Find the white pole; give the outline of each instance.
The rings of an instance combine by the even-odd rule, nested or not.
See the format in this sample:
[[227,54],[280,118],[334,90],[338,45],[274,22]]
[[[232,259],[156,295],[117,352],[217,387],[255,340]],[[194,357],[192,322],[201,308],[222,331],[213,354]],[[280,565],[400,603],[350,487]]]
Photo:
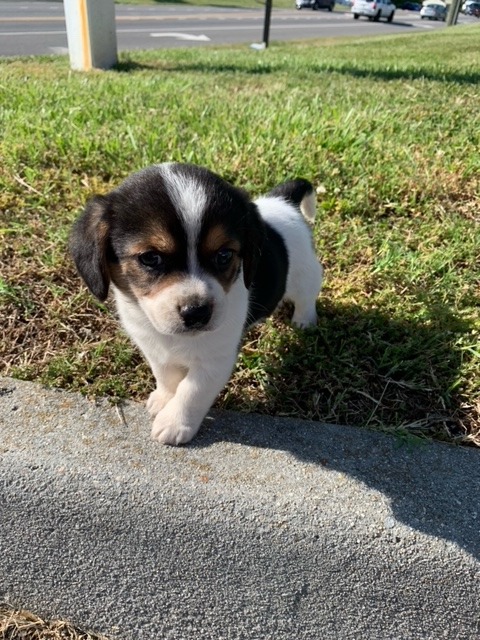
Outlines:
[[70,61],[72,69],[86,71],[93,68],[108,69],[117,64],[117,49],[115,23],[115,13],[114,0],[64,0],[64,5]]

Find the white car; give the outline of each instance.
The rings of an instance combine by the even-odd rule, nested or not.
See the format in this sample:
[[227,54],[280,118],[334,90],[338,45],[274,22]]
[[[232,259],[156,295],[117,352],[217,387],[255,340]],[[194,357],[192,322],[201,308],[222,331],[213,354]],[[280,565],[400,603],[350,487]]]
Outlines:
[[394,16],[396,5],[391,2],[391,0],[354,0],[354,2],[351,9],[354,19],[358,19],[361,15],[367,17],[371,20],[377,21],[381,18],[385,18],[387,22],[392,22]]
[[442,5],[433,4],[429,4],[423,6],[420,12],[420,16],[422,20],[424,19],[446,21],[447,11],[446,7]]

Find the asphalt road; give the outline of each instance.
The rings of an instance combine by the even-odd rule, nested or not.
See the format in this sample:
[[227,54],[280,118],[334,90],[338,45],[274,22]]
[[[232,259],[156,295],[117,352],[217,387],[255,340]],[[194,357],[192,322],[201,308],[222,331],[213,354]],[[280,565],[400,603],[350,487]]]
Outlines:
[[128,403],[117,409],[104,400],[91,402],[77,394],[44,389],[39,385],[0,377],[0,598],[44,616],[64,618],[123,640],[475,640],[480,637],[480,467],[478,450],[435,444],[410,446],[382,433],[305,421],[213,411],[192,444],[179,448],[161,446],[149,439],[149,421],[143,405]]
[[[211,44],[245,43],[249,44],[261,42],[263,32],[264,8],[245,10],[208,7],[168,6],[132,6],[116,5],[117,38],[119,50],[149,49],[184,46],[203,46]],[[59,53],[67,53],[67,41],[62,2],[24,1],[10,2],[0,1],[0,56],[33,55]],[[398,33],[443,28],[445,23],[421,21],[417,13],[398,10],[393,24],[371,22],[365,19],[354,21],[350,13],[291,9],[272,11],[270,40],[296,40],[309,38]],[[461,16],[460,21],[476,20]]]

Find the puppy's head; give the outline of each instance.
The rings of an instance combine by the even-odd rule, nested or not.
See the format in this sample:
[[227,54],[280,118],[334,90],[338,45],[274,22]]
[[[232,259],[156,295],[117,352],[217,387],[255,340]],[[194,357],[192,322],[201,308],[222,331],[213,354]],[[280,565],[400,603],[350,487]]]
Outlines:
[[235,188],[208,170],[192,165],[167,163],[153,166],[131,176],[109,195],[93,197],[72,229],[70,249],[78,271],[93,294],[102,301],[106,299],[111,283],[131,301],[141,307],[155,328],[164,335],[215,329],[221,324],[229,298],[238,286],[250,287],[263,240],[263,224],[256,207],[244,192]]

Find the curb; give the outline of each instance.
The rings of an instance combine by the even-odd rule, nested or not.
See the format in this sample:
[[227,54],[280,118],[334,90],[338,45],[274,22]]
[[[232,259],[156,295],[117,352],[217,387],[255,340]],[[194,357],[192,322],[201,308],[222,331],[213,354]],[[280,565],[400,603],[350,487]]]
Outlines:
[[139,640],[342,639],[396,640],[442,638],[469,640],[480,637],[480,459],[478,451],[435,443],[410,448],[388,435],[315,422],[213,411],[192,444],[181,448],[164,447],[149,440],[150,425],[143,407],[132,402],[116,408],[105,400],[92,402],[77,394],[43,388],[37,384],[0,377],[0,598],[48,617],[60,617],[119,639]]

